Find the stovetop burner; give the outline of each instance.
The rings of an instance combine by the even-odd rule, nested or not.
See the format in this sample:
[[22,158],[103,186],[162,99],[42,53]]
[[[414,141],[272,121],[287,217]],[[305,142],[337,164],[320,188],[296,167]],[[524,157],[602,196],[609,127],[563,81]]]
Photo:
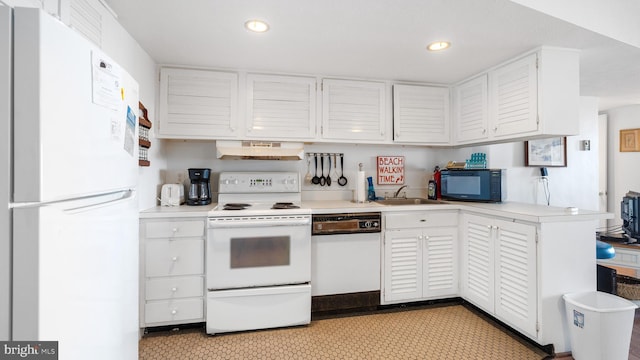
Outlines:
[[228,204],[224,204],[223,210],[244,210],[251,206],[251,204],[243,203],[226,203]]
[[270,208],[273,209],[296,209],[300,208],[300,207],[290,202],[277,202]]

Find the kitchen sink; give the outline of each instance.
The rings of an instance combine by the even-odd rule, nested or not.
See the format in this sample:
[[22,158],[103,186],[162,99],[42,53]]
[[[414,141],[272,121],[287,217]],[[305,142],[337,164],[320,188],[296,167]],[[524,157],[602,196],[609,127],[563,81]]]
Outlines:
[[446,204],[446,202],[439,200],[434,200],[422,198],[388,198],[383,200],[377,200],[374,202],[384,205],[415,205],[436,204]]

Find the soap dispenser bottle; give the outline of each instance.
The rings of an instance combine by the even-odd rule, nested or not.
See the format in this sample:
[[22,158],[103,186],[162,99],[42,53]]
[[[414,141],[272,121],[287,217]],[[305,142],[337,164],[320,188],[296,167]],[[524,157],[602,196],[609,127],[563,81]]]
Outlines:
[[372,177],[367,177],[368,185],[368,200],[371,201],[375,201],[376,199],[376,197],[372,179]]

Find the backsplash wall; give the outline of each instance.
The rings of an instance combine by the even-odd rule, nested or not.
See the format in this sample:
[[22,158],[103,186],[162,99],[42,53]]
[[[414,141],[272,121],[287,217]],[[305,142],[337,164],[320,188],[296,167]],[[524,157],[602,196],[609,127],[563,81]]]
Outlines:
[[[413,146],[389,145],[337,144],[314,143],[304,145],[305,153],[344,153],[344,176],[349,180],[345,187],[337,185],[337,179],[332,179],[332,185],[323,187],[303,182],[303,199],[308,200],[322,199],[327,200],[352,200],[359,163],[363,164],[366,176],[376,177],[376,157],[384,155],[405,157],[405,183],[407,196],[426,196],[426,187],[436,165],[444,166],[452,152],[458,152],[462,150],[438,149]],[[308,170],[307,159],[298,161],[242,160],[220,160],[216,158],[215,141],[175,140],[165,140],[162,148],[166,151],[167,169],[161,174],[165,182],[182,182],[188,183],[187,168],[194,167],[212,168],[212,188],[217,194],[218,173],[232,171],[297,171],[303,181]],[[395,185],[378,185],[373,181],[378,197],[395,191],[400,187]],[[311,158],[309,170],[314,174],[314,162]],[[328,171],[328,164],[325,160],[325,175]],[[463,156],[455,160],[464,160]]]

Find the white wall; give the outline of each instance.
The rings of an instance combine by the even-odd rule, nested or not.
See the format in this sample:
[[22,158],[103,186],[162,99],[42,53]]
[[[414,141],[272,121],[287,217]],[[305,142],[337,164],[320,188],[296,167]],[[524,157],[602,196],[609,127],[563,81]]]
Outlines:
[[[337,179],[333,179],[332,185],[323,187],[307,184],[303,185],[303,198],[308,200],[319,199],[333,199],[352,200],[355,187],[355,178],[359,163],[363,163],[366,176],[376,177],[376,157],[381,155],[396,156],[405,156],[405,173],[407,189],[407,196],[417,196],[426,197],[426,188],[434,167],[438,165],[442,166],[447,161],[437,159],[447,159],[446,150],[429,149],[422,147],[391,145],[318,144],[305,144],[305,152],[334,153],[344,153],[344,174],[348,181],[346,186],[342,187],[337,184]],[[231,160],[220,160],[215,158],[216,150],[214,141],[194,141],[166,140],[167,171],[162,173],[165,182],[174,182],[184,180],[184,185],[188,184],[186,169],[192,167],[204,167],[213,169],[212,189],[217,192],[217,178],[220,172],[229,171],[292,171],[299,172],[302,180],[307,172],[307,161]],[[400,187],[388,185],[382,186],[376,184],[374,179],[374,185],[378,196],[384,196],[385,192],[391,193]],[[325,161],[325,175],[328,171],[328,165]],[[311,165],[313,174],[314,161]]]
[[608,116],[608,175],[607,179],[608,183],[608,202],[609,212],[614,212],[615,216],[611,223],[618,225],[622,224],[620,217],[620,203],[624,195],[629,191],[633,191],[640,192],[640,152],[620,152],[620,140],[619,133],[621,129],[633,129],[640,128],[640,105],[632,105],[609,110],[606,112]]
[[[598,121],[598,103],[597,98],[589,97],[581,97],[580,106],[580,135],[567,137],[567,167],[548,167],[548,174],[551,206],[570,207],[592,210],[598,210]],[[543,184],[540,180],[540,172],[538,167],[524,167],[524,142],[516,142],[476,148],[477,151],[485,151],[491,168],[506,168],[507,184],[506,200],[518,202],[538,204],[546,204]],[[591,140],[591,151],[580,151],[580,140]]]

